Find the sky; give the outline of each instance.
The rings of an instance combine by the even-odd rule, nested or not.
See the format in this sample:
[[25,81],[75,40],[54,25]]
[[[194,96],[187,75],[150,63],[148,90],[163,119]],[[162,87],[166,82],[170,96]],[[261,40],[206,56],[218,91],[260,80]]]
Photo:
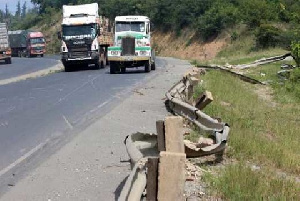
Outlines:
[[[17,3],[19,0],[0,0],[0,9],[4,11],[5,10],[5,6],[7,3],[9,11],[14,14],[16,10],[16,7]],[[21,6],[22,6],[25,1],[27,2],[27,8],[33,7],[32,6],[32,4],[30,0],[24,0],[20,0]]]

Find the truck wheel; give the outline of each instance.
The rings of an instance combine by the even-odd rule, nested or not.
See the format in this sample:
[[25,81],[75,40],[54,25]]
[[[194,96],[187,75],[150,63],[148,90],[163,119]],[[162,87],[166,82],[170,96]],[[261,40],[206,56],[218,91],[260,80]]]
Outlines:
[[104,62],[102,60],[100,66],[101,69],[105,68]]
[[145,64],[145,72],[147,72],[147,73],[151,71],[151,68],[150,61],[146,61]]
[[6,60],[5,58],[5,63],[7,64],[11,64],[12,62],[11,63],[11,58],[7,58]]
[[117,63],[112,61],[110,63],[110,74],[115,74],[117,70]]
[[95,69],[98,69],[96,70],[100,69],[101,65],[98,60],[96,60],[95,65]]
[[42,57],[44,57],[44,54],[39,55]]
[[126,73],[126,67],[124,66],[122,68],[121,66],[121,70],[120,68],[122,74]]
[[64,66],[65,72],[71,72],[72,70],[71,65],[69,64],[63,64]]
[[154,61],[151,65],[151,70],[156,70],[156,65]]

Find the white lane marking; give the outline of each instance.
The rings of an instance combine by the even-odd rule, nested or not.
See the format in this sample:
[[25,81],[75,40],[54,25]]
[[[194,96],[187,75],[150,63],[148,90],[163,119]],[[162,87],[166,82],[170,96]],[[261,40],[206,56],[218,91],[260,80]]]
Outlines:
[[58,100],[54,105],[58,104],[67,99],[67,98],[75,93],[88,84],[89,84],[100,77],[100,75],[97,76],[90,80],[86,82],[85,82],[81,85],[70,92]]
[[90,110],[90,113],[93,113],[103,107],[111,101],[107,101],[103,103],[97,106],[97,107],[92,110]]
[[1,170],[0,173],[0,177],[2,176],[15,167],[19,164],[26,160],[28,158],[32,155],[39,150],[48,143],[49,139],[47,139],[45,143],[42,143],[37,146],[18,159],[7,167]]
[[73,126],[72,125],[64,115],[62,115],[63,118],[66,123],[71,130],[73,129]]

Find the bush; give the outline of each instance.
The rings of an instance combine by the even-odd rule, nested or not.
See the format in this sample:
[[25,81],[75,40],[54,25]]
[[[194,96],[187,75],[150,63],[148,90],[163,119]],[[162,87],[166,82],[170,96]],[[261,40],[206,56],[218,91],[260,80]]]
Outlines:
[[282,31],[279,29],[271,25],[265,24],[266,25],[261,25],[257,30],[255,34],[256,38],[256,46],[260,48],[265,48],[279,46],[281,45],[282,37]]
[[197,28],[199,31],[204,40],[207,40],[218,35],[221,31],[227,27],[231,27],[232,26],[237,22],[238,22],[238,8],[237,8],[233,5],[229,3],[224,3],[216,2],[204,15],[200,17],[198,21]]
[[297,67],[299,67],[300,65],[300,42],[292,42],[291,47],[291,53],[296,63]]
[[285,84],[285,87],[287,91],[294,94],[297,99],[300,99],[300,68],[295,68],[297,69],[294,69],[291,73],[289,78]]

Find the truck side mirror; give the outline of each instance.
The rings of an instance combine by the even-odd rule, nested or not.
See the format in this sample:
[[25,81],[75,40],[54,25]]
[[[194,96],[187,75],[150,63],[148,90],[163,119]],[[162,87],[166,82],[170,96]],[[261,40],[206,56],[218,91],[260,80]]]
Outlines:
[[58,31],[57,34],[58,39],[61,40],[62,39],[62,35],[60,31]]

